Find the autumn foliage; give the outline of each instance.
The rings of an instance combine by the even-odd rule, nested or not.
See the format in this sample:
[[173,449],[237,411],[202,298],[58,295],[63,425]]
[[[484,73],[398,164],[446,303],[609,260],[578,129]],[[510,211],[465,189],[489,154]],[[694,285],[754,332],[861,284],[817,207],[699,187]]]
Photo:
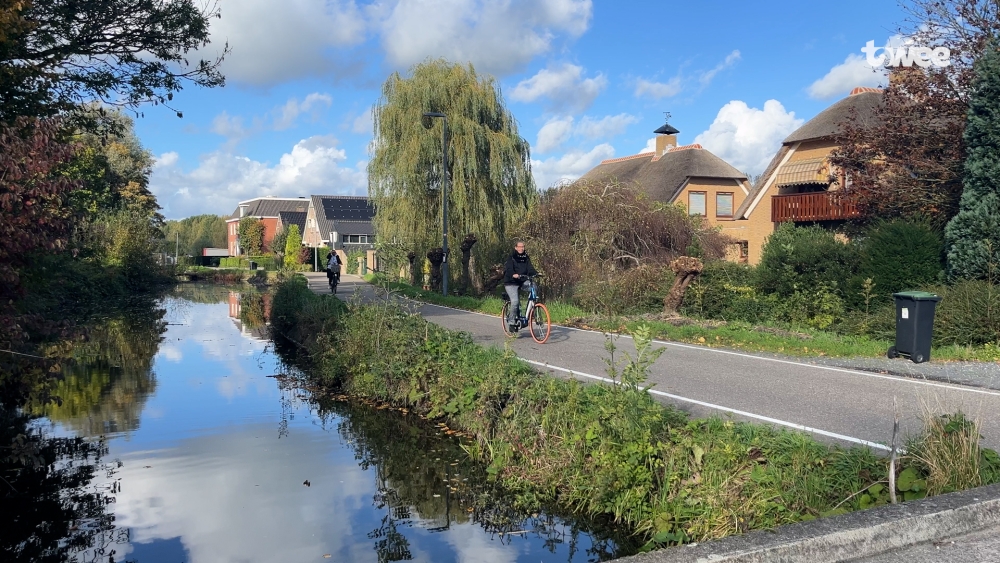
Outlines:
[[41,120],[21,117],[11,126],[0,125],[0,339],[18,338],[22,329],[12,310],[12,301],[21,297],[24,289],[20,282],[19,269],[27,264],[35,253],[42,251],[57,251],[67,247],[73,224],[73,217],[67,202],[70,192],[78,186],[78,182],[60,173],[61,168],[73,159],[75,148],[63,142],[61,124],[55,119]]
[[595,308],[607,309],[614,302],[623,307],[631,303],[637,305],[646,295],[658,292],[661,284],[672,282],[674,277],[667,264],[683,254],[698,254],[707,259],[723,258],[729,240],[698,217],[690,217],[682,208],[650,200],[637,186],[613,182],[577,182],[570,185],[551,189],[543,195],[540,202],[530,213],[523,232],[535,265],[546,275],[546,286],[560,296],[595,294],[585,299]]

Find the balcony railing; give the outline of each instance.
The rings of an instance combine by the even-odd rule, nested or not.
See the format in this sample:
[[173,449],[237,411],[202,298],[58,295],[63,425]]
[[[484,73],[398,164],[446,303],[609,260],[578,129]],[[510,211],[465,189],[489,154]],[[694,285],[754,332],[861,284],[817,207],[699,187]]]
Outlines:
[[811,193],[772,196],[772,222],[784,222],[788,221],[801,222],[843,220],[854,218],[860,215],[856,201],[852,198],[833,192],[817,192]]

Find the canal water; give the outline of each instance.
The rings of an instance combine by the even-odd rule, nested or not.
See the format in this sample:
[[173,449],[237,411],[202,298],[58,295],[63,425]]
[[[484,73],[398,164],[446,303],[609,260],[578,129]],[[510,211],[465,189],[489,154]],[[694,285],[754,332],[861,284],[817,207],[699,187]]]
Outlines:
[[7,434],[22,433],[50,455],[51,465],[39,471],[14,471],[6,463],[4,511],[11,511],[0,552],[4,561],[132,561],[141,563],[458,561],[463,562],[566,562],[607,560],[625,552],[606,532],[589,524],[551,514],[519,512],[512,500],[489,484],[482,467],[467,458],[458,439],[414,415],[311,393],[275,353],[267,337],[268,295],[215,286],[185,285],[161,300],[155,310],[111,318],[96,326],[61,369],[64,377],[52,392],[58,401],[37,401],[15,414],[5,410]]

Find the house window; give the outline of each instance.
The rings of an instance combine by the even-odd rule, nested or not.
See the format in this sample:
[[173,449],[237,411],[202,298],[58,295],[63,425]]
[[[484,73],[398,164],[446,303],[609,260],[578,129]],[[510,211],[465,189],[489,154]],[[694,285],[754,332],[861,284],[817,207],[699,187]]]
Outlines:
[[733,215],[733,207],[734,195],[731,193],[716,193],[716,216],[722,218],[731,218]]
[[706,216],[706,192],[689,192],[688,210],[690,215],[699,215]]
[[344,242],[350,244],[368,244],[374,242],[374,236],[368,235],[344,235]]
[[739,251],[739,256],[740,262],[747,262],[749,255],[749,245],[748,241],[738,241]]

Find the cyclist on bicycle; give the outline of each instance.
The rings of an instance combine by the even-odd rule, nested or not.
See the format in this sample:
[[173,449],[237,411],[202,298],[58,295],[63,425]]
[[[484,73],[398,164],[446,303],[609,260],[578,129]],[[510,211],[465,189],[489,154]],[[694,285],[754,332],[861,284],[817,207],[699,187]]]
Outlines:
[[341,262],[337,253],[335,251],[328,253],[327,258],[326,273],[327,271],[328,283],[335,278],[339,284],[341,268]]
[[512,333],[518,326],[519,302],[519,291],[522,284],[526,281],[528,276],[534,276],[538,274],[525,251],[525,245],[523,241],[517,241],[512,254],[505,264],[504,273],[504,288],[510,299],[510,307],[507,321]]

